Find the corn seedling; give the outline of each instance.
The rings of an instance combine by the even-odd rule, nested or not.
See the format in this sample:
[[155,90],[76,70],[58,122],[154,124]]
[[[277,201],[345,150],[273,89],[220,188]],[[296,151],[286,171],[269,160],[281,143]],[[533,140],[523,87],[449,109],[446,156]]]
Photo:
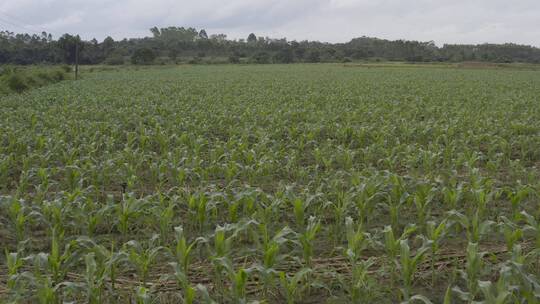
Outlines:
[[319,231],[321,227],[320,221],[313,217],[309,217],[307,225],[304,232],[300,233],[298,236],[298,240],[301,246],[304,260],[305,264],[310,268],[312,264],[312,260],[314,253],[314,246],[313,242],[315,241],[316,236]]
[[302,293],[309,286],[305,285],[310,283],[304,281],[312,271],[310,268],[303,268],[296,273],[292,276],[287,275],[285,272],[279,272],[279,276],[281,285],[284,292],[285,299],[287,304],[294,304]]
[[430,245],[430,262],[432,277],[432,281],[431,283],[433,287],[435,284],[436,276],[435,263],[437,256],[441,243],[448,232],[450,228],[451,224],[446,220],[442,220],[438,225],[433,221],[427,222],[426,227],[426,235],[425,237]]
[[157,241],[159,236],[154,234],[145,246],[137,241],[133,240],[130,241],[125,244],[125,249],[127,253],[127,258],[131,264],[135,267],[139,275],[139,277],[142,281],[142,286],[145,287],[147,286],[149,270],[152,265],[156,260],[158,256],[165,248],[161,246],[156,246]]
[[412,287],[414,276],[417,270],[418,266],[423,261],[426,252],[430,249],[429,244],[418,249],[415,254],[411,256],[410,248],[407,239],[401,239],[400,242],[400,251],[399,266],[401,274],[403,285],[402,293],[405,300],[407,301],[411,300]]
[[478,244],[476,243],[469,242],[466,253],[466,270],[459,270],[462,280],[466,283],[467,291],[463,291],[457,286],[453,288],[453,291],[457,293],[461,299],[469,303],[473,303],[479,291],[479,280],[483,270],[483,263],[482,259],[485,253],[479,252]]

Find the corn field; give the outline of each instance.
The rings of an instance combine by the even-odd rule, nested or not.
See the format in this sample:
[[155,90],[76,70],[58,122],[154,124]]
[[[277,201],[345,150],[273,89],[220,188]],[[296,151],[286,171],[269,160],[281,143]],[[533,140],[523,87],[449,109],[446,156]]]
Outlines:
[[540,303],[540,75],[538,71],[403,67],[370,68],[321,65],[227,66],[193,66],[85,73],[80,81],[67,81],[0,99],[0,302],[11,303],[520,303]]

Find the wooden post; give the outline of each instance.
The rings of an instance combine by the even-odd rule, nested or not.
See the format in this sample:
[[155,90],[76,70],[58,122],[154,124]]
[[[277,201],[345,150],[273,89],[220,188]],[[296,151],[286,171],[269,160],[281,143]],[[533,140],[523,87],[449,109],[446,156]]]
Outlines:
[[78,80],[79,61],[79,49],[78,40],[76,43],[75,61],[75,80]]

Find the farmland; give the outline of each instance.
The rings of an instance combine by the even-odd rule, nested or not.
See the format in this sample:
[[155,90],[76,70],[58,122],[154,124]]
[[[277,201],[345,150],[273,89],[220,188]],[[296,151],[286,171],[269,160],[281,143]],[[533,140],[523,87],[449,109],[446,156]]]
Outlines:
[[264,303],[471,303],[476,300],[490,303],[537,303],[540,299],[540,214],[538,206],[540,183],[540,72],[531,70],[434,67],[415,68],[302,64],[294,65],[247,65],[185,66],[85,73],[80,81],[69,80],[21,93],[0,97],[0,291],[0,301],[55,303],[74,300],[78,303],[248,303],[255,300]]

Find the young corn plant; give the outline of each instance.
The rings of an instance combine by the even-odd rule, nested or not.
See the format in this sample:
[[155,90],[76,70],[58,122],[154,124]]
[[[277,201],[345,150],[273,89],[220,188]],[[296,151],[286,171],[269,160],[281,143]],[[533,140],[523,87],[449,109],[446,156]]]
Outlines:
[[305,264],[307,267],[311,268],[312,264],[312,259],[314,255],[314,245],[313,243],[321,227],[320,220],[316,219],[315,217],[311,216],[308,220],[307,226],[303,232],[299,233],[298,237],[298,241],[302,249],[303,256]]
[[435,286],[436,276],[435,263],[440,246],[444,238],[452,225],[445,218],[437,226],[436,222],[432,221],[427,222],[426,227],[426,233],[425,238],[430,245],[430,263],[432,278],[431,282],[432,286]]
[[375,260],[372,258],[365,260],[360,260],[356,262],[351,268],[352,273],[350,279],[346,279],[347,291],[351,303],[370,303],[373,299],[375,294],[374,290],[376,287],[376,282],[370,277],[369,270],[375,264]]
[[189,268],[192,252],[198,244],[206,240],[199,238],[191,242],[188,242],[184,234],[183,226],[179,226],[175,228],[175,233],[176,243],[175,247],[171,250],[175,258],[175,262],[170,263],[174,270],[174,277],[179,288],[183,290],[182,298],[187,302],[193,302],[195,289],[190,285],[189,274]]
[[50,230],[54,229],[58,235],[64,235],[66,229],[71,222],[68,218],[71,211],[72,207],[66,200],[58,199],[52,201],[46,201],[41,205],[40,220],[41,221],[48,224]]
[[397,280],[397,276],[396,261],[401,249],[401,241],[407,239],[412,233],[416,231],[417,227],[413,225],[409,225],[409,226],[405,228],[402,234],[399,238],[396,238],[394,230],[391,226],[386,226],[383,231],[384,239],[384,248],[387,254],[388,259],[390,262],[390,279],[391,287],[395,286]]
[[508,252],[511,252],[513,249],[515,244],[520,241],[523,237],[523,231],[518,225],[514,223],[505,216],[501,216],[498,224],[499,230],[503,233],[505,240]]
[[20,300],[23,295],[24,291],[18,283],[20,276],[19,272],[22,268],[24,263],[24,259],[22,257],[22,252],[9,252],[6,248],[5,252],[7,271],[6,285],[8,290],[8,299],[11,299],[15,303]]
[[448,213],[450,218],[461,226],[466,231],[467,239],[471,242],[475,243],[479,242],[482,238],[484,236],[491,232],[495,223],[494,221],[488,220],[481,221],[480,212],[478,211],[474,213],[470,218],[467,216],[454,210],[453,210]]
[[230,287],[229,293],[229,297],[232,303],[239,304],[247,304],[246,292],[247,284],[248,277],[252,270],[253,269],[247,269],[241,268],[237,271],[235,271],[230,259],[224,257],[214,259],[214,263],[220,265],[220,268],[224,270],[228,278],[228,281],[232,283]]
[[387,195],[387,199],[385,204],[384,202],[384,206],[388,209],[390,216],[391,225],[394,230],[399,230],[399,219],[400,211],[403,205],[409,201],[410,196],[405,187],[404,182],[402,177],[395,175],[391,175],[389,178],[389,182],[391,185],[390,191]]
[[491,181],[482,178],[478,178],[478,180],[473,180],[470,191],[472,198],[472,202],[471,207],[475,208],[469,211],[478,213],[480,218],[485,218],[487,210],[488,204],[500,196],[501,192],[497,189],[493,189]]
[[187,274],[178,263],[173,262],[171,265],[174,271],[174,278],[178,286],[182,290],[181,297],[184,303],[193,303],[195,298],[195,290],[190,284],[189,279]]
[[356,206],[358,217],[360,220],[360,224],[368,226],[374,212],[376,201],[381,194],[379,191],[380,185],[377,181],[367,180],[358,187],[358,194],[354,196],[354,202]]
[[307,207],[307,205],[304,200],[300,199],[301,198],[296,198],[292,203],[293,208],[293,212],[296,224],[298,229],[302,230],[301,231],[305,229],[305,211]]
[[36,192],[35,200],[40,201],[44,200],[49,191],[50,186],[50,182],[49,173],[46,168],[39,168],[36,173],[36,174],[40,181],[39,185],[35,186]]
[[212,203],[209,201],[207,196],[203,194],[196,195],[191,195],[188,200],[189,216],[190,222],[193,229],[200,232],[204,231],[207,227],[209,220],[208,216],[211,211],[214,207]]
[[25,202],[15,198],[12,198],[9,202],[9,206],[7,212],[10,219],[15,230],[15,234],[16,240],[18,244],[26,239],[26,230],[29,223],[33,218],[38,216],[38,214],[29,210],[29,208],[23,203]]
[[14,156],[10,155],[6,155],[4,154],[0,160],[0,190],[4,190],[8,189],[9,181],[9,174],[10,170],[13,166],[14,158]]
[[528,233],[532,233],[533,237],[535,241],[535,247],[536,249],[540,249],[540,221],[536,219],[533,215],[531,215],[525,211],[520,212],[520,218],[525,222],[524,231]]
[[246,292],[248,276],[251,270],[247,270],[242,268],[235,273],[230,273],[235,275],[232,276],[233,288],[233,302],[240,304],[242,304],[247,303]]
[[82,223],[81,231],[89,237],[93,237],[96,232],[97,227],[104,222],[106,222],[114,208],[112,204],[105,204],[101,206],[92,199],[88,198],[89,199],[82,200],[78,202],[78,208],[74,208],[73,213],[76,223]]
[[198,238],[192,242],[188,242],[185,236],[183,226],[179,226],[175,228],[175,232],[176,244],[174,248],[174,255],[176,259],[176,263],[181,267],[181,269],[184,273],[188,273],[189,269],[188,269],[190,262],[193,249],[200,243],[206,241],[202,238]]
[[491,281],[478,281],[478,287],[484,297],[483,303],[503,304],[508,303],[510,299],[515,291],[516,287],[511,285],[511,277],[512,275],[510,267],[504,265],[499,272],[499,277],[496,283],[492,283]]
[[516,189],[507,188],[504,192],[508,200],[510,201],[512,210],[512,220],[517,222],[520,218],[520,212],[522,203],[527,199],[531,192],[531,189],[527,186],[521,185]]
[[116,285],[118,270],[118,266],[122,263],[129,262],[128,257],[128,253],[121,250],[115,252],[115,244],[116,243],[112,242],[109,250],[105,246],[95,244],[91,249],[96,256],[99,263],[103,263],[107,270],[107,274],[111,283],[111,288],[114,295],[116,289]]
[[211,297],[209,292],[205,285],[199,284],[197,284],[196,289],[199,293],[200,294],[202,299],[201,303],[208,304],[217,304],[217,302]]
[[75,241],[71,242],[66,245],[63,253],[60,252],[60,243],[54,231],[51,243],[51,249],[50,253],[40,253],[29,256],[28,259],[31,259],[34,267],[34,271],[31,276],[31,282],[40,303],[59,303],[60,297],[60,292],[62,285],[65,285],[64,279],[68,269],[76,263],[79,257],[76,251],[73,249],[76,245]]
[[55,304],[60,303],[60,293],[59,291],[61,286],[58,284],[54,284],[50,277],[46,276],[40,276],[34,276],[34,284],[36,285],[36,289],[35,293],[40,304]]
[[238,222],[239,218],[239,214],[242,203],[242,200],[237,200],[230,202],[228,206],[228,212],[229,220],[231,223],[235,223]]
[[157,221],[159,226],[160,236],[163,244],[166,244],[168,242],[171,231],[173,220],[175,213],[174,211],[175,205],[171,200],[168,204],[162,208],[156,208],[155,214],[157,215]]
[[165,248],[161,246],[156,246],[160,235],[154,235],[150,239],[145,246],[135,240],[131,240],[125,244],[125,250],[127,253],[127,258],[130,263],[134,266],[138,273],[139,277],[142,281],[142,286],[147,288],[148,278],[149,272],[151,267],[156,260],[159,255]]
[[425,255],[430,249],[429,244],[423,246],[417,250],[415,254],[411,256],[410,248],[408,244],[408,239],[403,239],[399,241],[400,251],[399,266],[401,274],[403,286],[402,291],[403,297],[405,301],[409,301],[411,299],[412,291],[413,280],[419,264],[423,262]]
[[24,197],[25,193],[27,193],[30,186],[32,174],[29,170],[23,170],[20,174],[16,192],[15,197]]
[[443,197],[443,201],[446,206],[451,210],[458,210],[458,206],[462,199],[463,195],[463,184],[458,184],[454,187],[450,186],[451,187],[445,187],[442,189]]
[[363,301],[368,301],[371,297],[372,281],[369,279],[368,274],[369,267],[373,265],[374,263],[373,259],[363,260],[361,259],[362,253],[370,244],[370,235],[363,230],[362,224],[355,225],[351,217],[347,217],[345,225],[346,226],[347,246],[345,250],[345,256],[348,258],[350,266],[352,270],[352,276],[348,288],[348,292],[350,299],[353,303],[360,303]]
[[259,224],[260,231],[263,239],[262,242],[263,245],[261,249],[263,258],[261,263],[255,267],[261,276],[263,287],[263,294],[264,298],[268,298],[268,293],[275,285],[275,279],[279,273],[275,269],[277,263],[281,261],[282,257],[280,254],[280,246],[290,241],[287,237],[294,232],[287,227],[285,227],[279,231],[271,238],[268,236],[268,232],[265,224]]
[[457,293],[461,299],[469,303],[473,303],[478,294],[479,290],[479,286],[478,282],[483,271],[483,262],[482,260],[485,253],[479,252],[479,248],[477,243],[469,242],[467,247],[466,256],[466,270],[459,270],[461,277],[465,283],[468,291],[463,291],[457,286],[453,287],[453,291]]
[[135,301],[133,301],[137,304],[151,304],[152,302],[152,297],[149,289],[143,286],[138,286],[135,290],[135,295],[134,293]]
[[84,276],[85,280],[86,298],[86,303],[93,304],[98,304],[103,302],[103,291],[106,285],[106,281],[108,277],[107,268],[105,264],[101,262],[103,261],[96,262],[95,254],[92,252],[85,255],[85,259],[86,269]]
[[55,228],[53,228],[52,231],[50,252],[47,254],[39,254],[38,257],[44,260],[46,266],[47,264],[47,269],[51,275],[53,284],[59,284],[64,278],[70,266],[77,262],[78,257],[78,253],[76,250],[77,244],[76,240],[72,240],[65,245],[63,252],[61,250],[61,241],[64,236],[57,233]]
[[435,196],[435,190],[430,184],[424,183],[418,186],[414,194],[413,199],[416,208],[417,218],[417,222],[423,229],[427,220],[430,215],[430,206]]
[[[232,243],[241,229],[237,224],[232,225],[230,224],[225,226],[217,226],[214,233],[213,240],[213,249],[211,255],[211,259],[214,270],[214,278],[215,290],[223,297],[225,294],[225,276],[227,272],[226,266],[230,263],[230,258]],[[229,236],[226,235],[230,231],[234,232]]]
[[335,224],[333,226],[333,233],[335,236],[334,240],[337,245],[342,239],[342,224],[349,211],[353,205],[353,201],[350,193],[340,190],[338,190],[335,195],[335,199],[324,204],[323,209],[329,209],[333,214],[333,219]]
[[525,258],[522,254],[520,245],[516,245],[513,252],[511,260],[507,262],[506,266],[510,268],[511,276],[510,274],[511,283],[515,286],[517,286],[517,290],[514,290],[515,296],[519,298],[524,300],[524,303],[538,303],[540,300],[540,283],[537,276],[533,274],[528,273],[526,265],[524,265]]
[[306,279],[312,271],[310,268],[303,268],[296,273],[292,276],[290,276],[283,271],[279,272],[279,278],[282,288],[284,292],[285,299],[287,304],[294,304],[297,300],[309,286],[307,285],[309,284]]
[[370,241],[370,235],[364,231],[362,224],[355,225],[354,221],[351,217],[347,217],[345,221],[346,234],[347,242],[347,247],[345,253],[345,255],[349,260],[352,264],[356,263],[361,257],[364,250],[368,248]]
[[116,226],[118,230],[124,238],[126,238],[135,221],[141,217],[146,214],[148,205],[146,200],[140,199],[136,199],[133,194],[129,194],[123,197],[122,201],[116,205],[115,211],[116,215]]
[[534,248],[530,254],[536,257],[536,271],[540,273],[540,221],[533,216],[529,214],[525,211],[520,212],[520,216],[525,223],[523,230],[523,234],[531,234],[534,239]]

